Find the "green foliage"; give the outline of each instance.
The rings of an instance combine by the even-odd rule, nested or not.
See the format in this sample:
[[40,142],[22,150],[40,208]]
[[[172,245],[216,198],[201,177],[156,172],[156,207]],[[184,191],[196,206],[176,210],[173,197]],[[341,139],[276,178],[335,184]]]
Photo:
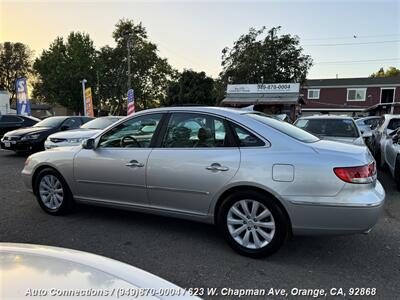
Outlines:
[[18,77],[27,77],[31,74],[32,56],[32,52],[26,44],[20,43],[5,42],[0,44],[0,90],[7,90],[11,95],[12,100],[15,96],[15,82]]
[[131,41],[131,49],[130,53],[132,81],[132,87],[135,92],[136,105],[137,109],[141,109],[158,106],[161,101],[164,101],[166,87],[173,73],[172,67],[168,64],[167,60],[159,57],[157,46],[148,40],[146,31],[142,24],[135,25],[133,21],[124,19],[116,24],[113,37],[118,45],[114,48],[107,46],[100,49],[97,64],[99,67],[99,82],[100,94],[103,101],[109,107],[117,114],[125,113],[127,86],[127,47],[128,37]]
[[219,74],[223,82],[227,83],[229,78],[232,83],[260,83],[262,79],[267,83],[290,82],[304,82],[308,71],[312,64],[311,56],[303,54],[303,49],[299,45],[299,40],[297,36],[292,36],[288,34],[277,36],[276,34],[280,29],[280,27],[272,27],[264,36],[265,26],[258,30],[251,28],[248,33],[240,36],[238,40],[234,42],[233,48],[226,47],[222,52],[222,72]]
[[96,74],[95,63],[96,52],[93,43],[88,34],[76,32],[71,32],[65,42],[62,37],[57,37],[48,50],[44,50],[40,57],[35,60],[33,68],[39,80],[34,85],[34,95],[37,99],[52,103],[58,103],[70,109],[76,113],[83,113],[83,104],[81,82],[82,79],[86,79],[93,92],[95,91]]
[[206,76],[205,72],[197,72],[190,70],[184,70],[181,74],[177,74],[173,81],[171,81],[168,87],[166,100],[163,104],[167,106],[174,105],[189,104],[212,105],[216,104],[214,92],[214,80],[210,77]]
[[370,77],[387,77],[400,76],[400,69],[399,69],[395,67],[391,66],[385,72],[384,68],[379,68],[381,69],[377,72],[370,75]]

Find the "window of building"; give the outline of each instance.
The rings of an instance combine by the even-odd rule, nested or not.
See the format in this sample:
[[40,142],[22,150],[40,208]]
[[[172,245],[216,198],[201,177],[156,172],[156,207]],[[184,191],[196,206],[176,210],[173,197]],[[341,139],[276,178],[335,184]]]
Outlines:
[[320,89],[308,89],[308,99],[319,99],[320,97]]
[[347,101],[365,101],[366,95],[366,89],[364,88],[350,88],[348,89],[347,90]]

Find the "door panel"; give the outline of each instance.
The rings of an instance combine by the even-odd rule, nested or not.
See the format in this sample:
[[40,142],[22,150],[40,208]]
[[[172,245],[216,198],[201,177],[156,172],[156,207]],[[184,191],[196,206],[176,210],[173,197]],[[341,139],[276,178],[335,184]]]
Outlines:
[[[151,153],[149,159],[147,172],[148,192],[151,205],[167,209],[203,214],[207,213],[213,196],[233,177],[239,167],[240,159],[240,151],[236,148],[229,148],[225,149],[154,149]],[[227,168],[227,171],[209,170],[207,168],[218,162],[222,168]]]
[[99,140],[98,146],[95,150],[87,149],[83,149],[75,156],[74,163],[74,173],[77,189],[76,194],[78,198],[107,201],[115,201],[127,204],[144,205],[148,205],[148,200],[146,188],[146,170],[148,158],[152,150],[152,145],[163,114],[147,114],[135,117],[116,125],[103,134]]
[[147,171],[147,181],[150,204],[159,208],[199,214],[206,214],[214,195],[235,175],[240,163],[240,150],[232,144],[232,137],[224,120],[207,114],[206,113],[172,113],[160,148],[155,148],[150,154]]
[[[148,204],[147,200],[145,176],[146,162],[152,149],[102,148],[93,150],[82,149],[76,156],[74,160],[74,173],[77,189],[76,198],[89,198],[94,200],[117,201],[129,204]],[[144,166],[126,166],[133,160],[135,160]]]

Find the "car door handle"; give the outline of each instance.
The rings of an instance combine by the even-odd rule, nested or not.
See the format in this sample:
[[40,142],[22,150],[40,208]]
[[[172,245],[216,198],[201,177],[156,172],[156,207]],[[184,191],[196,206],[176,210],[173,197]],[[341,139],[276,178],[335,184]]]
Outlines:
[[212,165],[206,167],[207,170],[214,171],[228,171],[229,169],[228,167],[220,165],[219,163],[215,163],[211,164]]
[[125,166],[130,167],[144,167],[144,164],[140,163],[136,160],[131,160],[131,161],[125,164]]

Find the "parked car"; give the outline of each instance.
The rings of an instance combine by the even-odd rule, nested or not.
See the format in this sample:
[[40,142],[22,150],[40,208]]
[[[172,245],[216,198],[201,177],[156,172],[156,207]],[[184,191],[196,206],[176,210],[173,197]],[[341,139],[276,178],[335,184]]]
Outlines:
[[379,166],[383,166],[384,162],[382,158],[383,148],[386,143],[387,139],[391,139],[390,134],[398,128],[400,127],[400,115],[393,115],[387,114],[382,116],[380,120],[377,128],[373,131],[371,140],[372,152]]
[[93,136],[110,125],[124,117],[118,116],[109,116],[105,117],[100,117],[92,120],[80,126],[79,129],[58,132],[48,136],[45,142],[45,149],[49,149],[57,147],[74,146],[80,145],[82,141]]
[[5,114],[7,115],[0,115],[0,137],[2,137],[6,132],[21,128],[28,127],[35,125],[36,123],[40,121],[40,120],[34,117],[29,116],[17,115]]
[[364,139],[366,145],[370,148],[371,148],[371,142],[372,134],[373,130],[377,127],[381,118],[380,116],[368,116],[370,117],[365,117],[355,120],[355,122],[359,129]]
[[[81,147],[65,147],[37,153],[28,157],[22,172],[24,183],[34,193],[41,208],[51,215],[64,214],[72,210],[75,202],[129,209],[216,224],[231,247],[243,255],[254,257],[269,255],[278,250],[290,234],[343,234],[368,232],[376,223],[384,202],[385,194],[384,189],[377,179],[374,159],[367,148],[324,140],[288,123],[268,117],[261,113],[223,108],[195,107],[167,107],[142,111],[119,121],[95,136],[84,141]],[[193,129],[192,122],[196,122],[200,127]],[[153,128],[142,134],[144,127]],[[193,134],[192,130],[196,130],[197,138]]]
[[352,144],[357,145],[365,145],[362,135],[355,122],[351,117],[343,116],[333,116],[320,115],[316,116],[302,117],[295,121],[294,125],[311,133],[315,135],[322,139],[330,140]]
[[383,148],[382,157],[385,163],[388,167],[391,173],[394,178],[398,188],[400,191],[400,128],[390,134],[388,140],[387,138]]
[[1,148],[18,152],[27,152],[44,150],[44,143],[48,136],[56,132],[69,130],[79,128],[83,124],[92,119],[88,117],[74,116],[59,116],[55,117],[49,117],[35,124],[34,126],[16,130],[6,133],[1,140]]
[[42,299],[129,299],[199,299],[174,284],[143,270],[115,260],[86,252],[57,247],[53,247],[41,245],[9,243],[0,243],[0,258],[1,280],[0,299],[22,299],[26,297],[38,297]]

